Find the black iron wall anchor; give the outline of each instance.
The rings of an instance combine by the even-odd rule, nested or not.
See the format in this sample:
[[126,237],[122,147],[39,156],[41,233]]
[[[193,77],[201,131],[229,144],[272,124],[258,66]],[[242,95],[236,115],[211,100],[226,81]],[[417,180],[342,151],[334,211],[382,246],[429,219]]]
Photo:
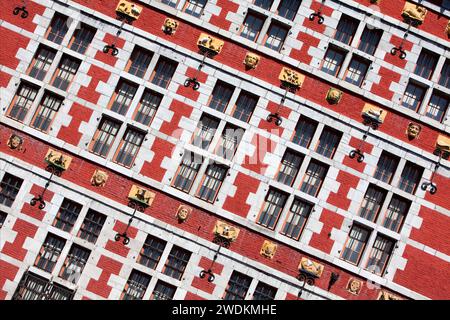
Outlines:
[[447,160],[449,158],[450,154],[448,151],[442,150],[437,148],[434,153],[436,155],[439,157],[438,162],[436,162],[434,168],[430,181],[421,183],[421,189],[426,192],[429,186],[429,191],[431,195],[434,195],[437,191],[438,190],[437,186],[434,182],[434,178],[441,164],[441,162],[440,164],[442,158]]
[[363,124],[367,125],[368,127],[366,131],[364,133],[362,141],[360,143],[357,148],[350,151],[349,156],[352,160],[353,159],[357,156],[357,161],[360,163],[364,161],[364,154],[362,150],[367,138],[368,134],[369,133],[371,128],[376,131],[381,123],[382,123],[380,119],[376,118],[366,115],[363,114]]
[[299,290],[298,297],[299,298],[300,298],[307,283],[310,286],[314,286],[315,284],[315,280],[317,277],[317,276],[303,270],[300,270],[300,272],[298,276],[298,279],[302,284]]
[[338,273],[332,272],[330,276],[330,278],[328,286],[328,291],[330,291],[332,287],[338,280],[340,276]]
[[282,83],[282,88],[286,90],[277,109],[274,113],[270,113],[267,117],[266,119],[270,124],[273,120],[276,126],[280,126],[282,123],[282,119],[280,115],[280,111],[283,106],[288,93],[289,92],[296,94],[295,93],[298,89],[299,88],[295,86],[291,86],[286,83]]
[[129,199],[129,201],[128,206],[132,208],[133,209],[133,213],[129,220],[127,225],[123,233],[117,233],[115,236],[115,241],[120,241],[123,237],[123,241],[122,241],[124,245],[128,245],[130,241],[130,239],[128,235],[128,230],[131,225],[134,219],[135,215],[137,211],[142,212],[146,211],[145,210],[148,206],[143,203],[133,199]]
[[200,53],[203,55],[200,65],[198,67],[196,72],[194,76],[186,79],[184,83],[185,88],[186,87],[191,87],[192,85],[193,90],[197,91],[200,87],[200,84],[198,80],[201,70],[204,66],[206,58],[213,58],[217,53],[218,52],[212,50],[205,47],[199,46]]
[[222,247],[229,248],[231,242],[230,239],[228,239],[218,236],[216,236],[213,242],[219,245],[216,251],[212,262],[208,270],[204,269],[205,270],[200,271],[199,275],[203,280],[208,274],[208,278],[207,280],[208,282],[212,282],[215,280],[215,276],[212,271],[212,269],[215,264],[218,257],[220,251]]
[[27,18],[29,14],[27,10],[26,11],[27,3],[25,0],[22,0],[22,7],[18,6],[13,9],[13,14],[15,15],[19,15],[17,14],[21,13],[21,18],[25,19]]
[[397,47],[393,47],[390,52],[392,56],[393,55],[397,55],[397,53],[401,53],[399,54],[399,58],[403,60],[405,59],[407,55],[406,52],[403,47],[408,36],[411,28],[412,26],[417,27],[419,24],[418,20],[408,19],[407,24],[408,22],[408,27],[399,46]]
[[317,16],[318,19],[318,24],[323,24],[324,22],[324,16],[322,14],[322,10],[325,3],[325,0],[322,0],[321,4],[317,12],[312,13],[309,17],[310,22],[311,21],[314,21]]
[[109,53],[109,51],[111,51],[111,55],[115,57],[116,56],[118,55],[119,51],[117,47],[116,48],[117,41],[119,37],[122,32],[123,28],[125,24],[125,20],[123,20],[119,29],[117,32],[112,44],[104,46],[103,51],[105,53]]
[[59,177],[60,177],[64,169],[57,165],[58,164],[49,163],[47,167],[46,166],[46,171],[50,172],[51,174],[47,181],[43,190],[41,193],[30,200],[30,206],[35,206],[39,201],[39,206],[37,207],[41,210],[45,208],[46,204],[44,200],[44,196],[52,180],[54,174],[55,175]]

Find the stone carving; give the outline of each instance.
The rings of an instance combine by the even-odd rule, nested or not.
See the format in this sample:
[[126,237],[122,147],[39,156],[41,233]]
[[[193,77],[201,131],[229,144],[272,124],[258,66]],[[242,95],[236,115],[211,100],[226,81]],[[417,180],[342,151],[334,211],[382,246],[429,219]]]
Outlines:
[[339,90],[334,88],[330,88],[327,93],[326,100],[331,104],[338,104],[342,98],[343,92]]
[[120,0],[118,5],[116,9],[117,14],[122,15],[124,15],[128,18],[132,20],[137,20],[139,17],[142,11],[142,7],[135,5],[135,4],[125,0]]
[[72,160],[72,157],[70,157],[54,150],[53,149],[49,149],[46,155],[45,160],[47,163],[53,166],[57,167],[62,170],[67,170],[69,167]]
[[243,62],[247,69],[255,69],[257,66],[260,60],[260,58],[258,55],[248,52],[247,52],[245,57],[244,62]]
[[170,35],[176,34],[175,33],[179,24],[176,20],[170,18],[166,18],[162,27],[162,31],[167,34]]
[[305,272],[317,278],[320,278],[323,272],[324,268],[324,266],[305,257],[303,257],[300,262],[299,266],[299,270],[303,272]]
[[222,41],[216,38],[202,32],[198,40],[197,45],[202,48],[206,49],[215,53],[216,54],[220,53],[223,47],[224,43],[224,41]]
[[214,231],[213,231],[215,235],[230,241],[235,241],[237,238],[240,230],[222,221],[217,221],[214,228]]
[[357,295],[359,295],[360,292],[362,287],[362,281],[352,278],[351,278],[348,283],[347,286],[347,290],[351,293]]
[[379,123],[383,123],[387,113],[382,109],[369,104],[366,104],[363,109],[362,112],[362,116],[365,117],[369,118],[374,121]]
[[402,16],[405,20],[406,23],[410,23],[410,22],[416,25],[419,25],[423,23],[425,19],[427,12],[427,11],[424,7],[408,2],[406,2],[402,12]]
[[191,213],[193,209],[189,207],[184,205],[180,205],[177,211],[176,216],[180,222],[186,221]]
[[103,187],[106,183],[108,179],[108,175],[106,172],[99,170],[95,170],[95,171],[91,179],[91,185],[99,187]]
[[128,198],[131,200],[137,201],[145,206],[150,206],[152,203],[156,195],[152,192],[136,185],[133,185],[129,193]]
[[10,149],[15,150],[22,151],[23,139],[17,135],[13,134],[8,138],[7,145]]
[[382,290],[379,295],[377,300],[403,300],[403,299],[397,296],[386,291]]
[[267,240],[265,240],[262,246],[260,251],[260,255],[271,259],[273,258],[275,254],[277,249],[277,245],[274,243]]
[[298,88],[301,87],[303,82],[305,78],[305,76],[295,71],[285,67],[284,66],[280,73],[279,78],[281,81],[289,86]]
[[408,126],[406,132],[407,135],[409,140],[412,140],[418,138],[421,131],[421,126],[412,122],[408,124]]

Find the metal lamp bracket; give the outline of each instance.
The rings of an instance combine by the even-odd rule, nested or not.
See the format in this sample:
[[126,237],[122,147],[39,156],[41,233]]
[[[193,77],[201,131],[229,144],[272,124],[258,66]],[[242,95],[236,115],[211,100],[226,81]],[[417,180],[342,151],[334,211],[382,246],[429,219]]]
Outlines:
[[363,124],[368,125],[367,129],[364,133],[362,141],[360,143],[357,148],[350,151],[349,156],[353,160],[356,156],[357,162],[361,163],[365,160],[364,159],[363,147],[366,141],[366,140],[371,128],[374,130],[377,130],[380,124],[381,123],[373,119],[364,116],[363,120]]
[[282,123],[282,119],[280,115],[280,111],[281,109],[284,105],[288,92],[294,93],[298,90],[298,86],[291,85],[287,83],[282,82],[282,83],[281,87],[285,90],[284,94],[278,106],[276,111],[274,113],[270,113],[267,117],[266,119],[270,124],[273,120],[276,126],[280,126]]
[[128,205],[129,207],[133,209],[133,213],[129,220],[124,232],[120,233],[118,233],[114,236],[115,241],[119,241],[122,239],[124,240],[122,241],[124,245],[128,245],[130,241],[130,239],[128,235],[128,230],[132,223],[134,219],[135,215],[137,211],[141,212],[145,212],[145,209],[149,206],[133,199],[130,199]]
[[51,174],[47,181],[43,190],[40,194],[34,197],[30,200],[30,206],[34,206],[39,202],[38,208],[42,210],[45,208],[46,204],[44,200],[44,196],[52,180],[54,174],[55,175],[59,177],[60,177],[64,169],[55,165],[51,163],[46,167],[46,171],[50,172]]
[[213,58],[217,53],[217,52],[207,48],[200,46],[199,47],[200,53],[201,53],[203,57],[202,58],[201,63],[200,63],[194,76],[186,79],[184,83],[185,88],[186,87],[191,87],[196,91],[200,88],[200,84],[198,80],[201,71],[204,66],[206,58]]
[[322,1],[319,8],[317,12],[312,13],[309,17],[310,22],[311,21],[314,21],[317,16],[318,19],[318,24],[323,24],[324,22],[324,16],[322,14],[323,7],[325,3],[325,0],[322,0]]
[[203,269],[199,274],[200,278],[204,279],[208,274],[207,282],[212,282],[215,280],[215,276],[212,271],[213,267],[215,264],[218,257],[220,251],[222,247],[229,248],[231,241],[230,239],[227,239],[218,235],[216,235],[213,241],[214,243],[218,244],[218,247],[216,251],[212,262],[210,266],[207,270]]
[[26,0],[22,0],[22,6],[16,6],[13,10],[13,14],[15,15],[19,15],[20,12],[21,14],[21,18],[25,19],[27,18],[29,14],[27,10],[26,11],[27,6],[27,2]]
[[399,46],[391,49],[390,53],[395,56],[397,53],[401,53],[399,54],[399,58],[403,60],[405,59],[407,55],[405,50],[404,49],[405,40],[406,40],[409,35],[410,30],[412,26],[417,27],[419,23],[417,20],[412,19],[408,19],[408,27]]
[[431,195],[434,195],[437,191],[438,189],[436,183],[434,183],[434,179],[437,172],[437,171],[441,165],[441,160],[442,158],[447,160],[448,159],[450,155],[448,151],[442,150],[437,148],[434,153],[436,155],[439,157],[437,162],[435,162],[435,164],[433,172],[429,181],[421,183],[421,189],[424,191],[429,191]]
[[318,277],[301,269],[300,272],[298,276],[298,279],[302,284],[299,290],[298,297],[299,298],[300,298],[307,283],[310,286],[314,286],[315,284],[315,279]]

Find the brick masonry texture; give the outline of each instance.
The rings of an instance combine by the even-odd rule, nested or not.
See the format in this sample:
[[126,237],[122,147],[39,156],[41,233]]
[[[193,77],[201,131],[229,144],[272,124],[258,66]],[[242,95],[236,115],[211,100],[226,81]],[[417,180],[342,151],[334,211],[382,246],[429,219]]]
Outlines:
[[[8,217],[0,232],[0,299],[11,299],[24,273],[37,270],[33,266],[45,237],[51,233],[63,238],[66,244],[53,273],[39,272],[44,278],[57,277],[72,243],[93,251],[77,285],[58,278],[65,287],[76,290],[74,299],[119,299],[133,269],[145,273],[152,279],[143,299],[149,299],[158,280],[178,288],[173,299],[222,299],[232,272],[237,271],[251,277],[253,291],[259,281],[278,288],[276,299],[377,299],[382,290],[404,299],[450,299],[450,288],[442,284],[449,278],[450,246],[447,233],[450,226],[449,162],[444,159],[434,179],[439,191],[433,195],[419,188],[411,195],[399,189],[398,182],[406,160],[420,165],[425,171],[420,183],[430,178],[437,158],[433,153],[438,135],[448,136],[448,122],[439,123],[399,105],[392,88],[402,86],[403,79],[414,76],[407,69],[420,46],[437,49],[441,59],[450,58],[448,39],[444,31],[450,16],[448,9],[441,15],[430,9],[425,21],[403,45],[410,56],[405,60],[389,54],[390,47],[400,45],[403,33],[394,26],[385,39],[389,48],[379,48],[372,64],[378,66],[372,75],[379,78],[368,91],[323,73],[316,63],[325,42],[327,47],[342,13],[348,13],[356,3],[369,7],[370,1],[358,0],[341,7],[338,0],[328,1],[323,9],[324,25],[308,20],[309,13],[320,8],[320,1],[304,1],[294,21],[289,40],[298,41],[302,46],[285,44],[288,53],[272,52],[262,45],[241,41],[233,19],[244,19],[243,8],[248,11],[250,3],[227,0],[207,1],[207,14],[197,19],[165,5],[134,1],[144,8],[139,19],[126,26],[115,43],[120,52],[117,58],[102,52],[103,45],[113,43],[120,22],[115,18],[116,1],[93,0],[55,1],[33,0],[29,6],[30,16],[25,20],[11,14],[14,6],[10,1],[0,0],[0,36],[2,40],[0,59],[0,180],[6,171],[25,180],[12,207],[0,206]],[[208,159],[218,159],[213,151],[192,146],[192,137],[202,113],[210,114],[225,122],[244,128],[245,134],[232,161],[222,160],[229,169],[215,201],[211,203],[201,200],[196,193],[207,168],[203,164],[190,193],[184,193],[170,186],[185,150],[194,150]],[[32,129],[29,121],[17,122],[6,115],[21,80],[30,82],[42,88],[29,113],[35,112],[44,91],[54,91],[64,98],[64,104],[57,113],[48,133]],[[58,51],[56,62],[63,53],[82,59],[83,82],[76,80],[67,92],[55,89],[45,81],[38,81],[24,74],[40,42]],[[164,97],[150,126],[145,126],[128,117],[115,114],[107,106],[120,78],[135,82],[141,91],[145,88],[157,91]],[[375,223],[356,216],[369,183],[381,186],[389,196],[400,195],[413,203],[400,232],[389,231],[380,222],[387,212],[388,201],[382,206]],[[83,22],[99,29],[85,56],[76,53],[66,47],[74,29],[72,24],[61,47],[43,38],[54,12],[75,16],[75,7]],[[161,55],[177,61],[178,67],[168,89],[151,84],[149,71],[142,80],[128,74],[124,68],[136,44],[153,52],[152,67]],[[102,158],[89,152],[88,147],[102,115],[114,118],[122,125],[108,157]],[[49,147],[72,157],[71,166],[51,183],[45,193],[46,208],[42,210],[29,204],[30,199],[44,190],[47,176],[44,159]],[[221,53],[207,61],[198,78],[201,86],[198,91],[183,86],[184,79],[195,75],[199,60],[197,39],[203,31],[226,42]],[[127,233],[131,240],[128,246],[114,240],[114,235],[126,229],[132,211],[128,206],[128,192],[134,184],[149,190],[156,195],[151,206],[135,217]],[[367,127],[362,124],[361,111],[367,102],[383,109],[388,113],[379,130],[371,130],[364,143],[365,162],[360,163],[348,156],[349,151],[359,146]],[[121,138],[127,128],[135,128],[146,134],[132,168],[121,167],[114,159]],[[269,187],[284,191],[288,198],[273,231],[255,222],[264,205]],[[372,230],[360,262],[356,265],[343,260],[341,256],[350,228],[354,223]],[[395,244],[384,275],[373,274],[365,268],[377,234],[393,239]],[[295,199],[303,199],[313,207],[298,241],[281,234]],[[305,156],[292,187],[274,180],[286,147]],[[95,245],[80,239],[77,234],[88,208],[102,212],[108,218]],[[316,196],[299,191],[310,159],[329,165],[328,174]],[[136,262],[148,233],[167,242],[160,261],[153,271]],[[81,203],[83,208],[71,232],[65,232],[52,225],[64,197]],[[304,256],[325,266],[323,275],[299,298],[298,264]],[[387,150],[402,159],[390,185],[372,178],[381,150]],[[238,95],[243,89],[259,96],[257,107],[248,124],[233,118],[231,114]],[[231,103],[223,113],[208,108],[207,102],[217,80],[228,82],[235,87]],[[240,229],[239,235],[229,249],[221,249],[216,262],[213,230],[218,219]],[[289,94],[284,106],[279,110],[279,102],[283,93],[278,76],[284,66],[306,75],[301,87],[295,94]],[[192,252],[181,280],[167,277],[165,264],[174,245]],[[291,142],[298,119],[307,116],[320,123],[307,149]],[[327,158],[316,151],[321,132],[327,126],[342,132],[343,137],[333,156]],[[384,21],[400,23],[403,1],[381,1],[379,8]],[[247,70],[242,62],[247,52],[257,53],[262,58],[256,70]],[[163,34],[161,27],[167,16],[180,22],[175,35]],[[91,178],[96,169],[106,172],[109,177],[104,187],[92,186]],[[344,95],[338,104],[330,104],[325,98],[330,87],[341,89]],[[273,259],[261,255],[260,250],[266,239],[278,245]],[[405,130],[411,121],[423,126],[418,139],[409,140]],[[12,133],[23,137],[23,149],[9,149],[7,142]],[[175,215],[181,204],[193,209],[186,221],[179,221]],[[346,287],[352,278],[363,282],[360,294],[351,293]],[[284,121],[280,127],[266,121],[266,115],[278,111]],[[198,274],[212,265],[216,279],[212,284]],[[449,90],[434,83],[435,78],[426,85],[449,94]],[[329,289],[329,280],[333,273],[339,274],[339,280]],[[137,93],[130,108],[138,105],[141,96]],[[48,73],[54,73],[55,61]],[[430,39],[416,40],[430,34]]]

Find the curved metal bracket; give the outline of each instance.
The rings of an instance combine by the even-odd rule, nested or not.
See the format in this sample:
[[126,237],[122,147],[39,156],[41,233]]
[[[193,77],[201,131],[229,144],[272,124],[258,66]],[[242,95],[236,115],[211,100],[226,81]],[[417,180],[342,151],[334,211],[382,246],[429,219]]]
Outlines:
[[298,276],[298,280],[303,283],[302,284],[299,290],[298,297],[299,298],[300,298],[307,283],[310,286],[314,286],[315,284],[315,282],[316,276],[313,275],[309,273],[302,271],[301,270],[299,275]]
[[26,19],[29,15],[28,11],[26,9],[26,5],[21,6],[23,7],[18,6],[13,9],[13,14],[15,15],[19,15],[19,13],[21,13],[20,17],[24,19]]
[[46,171],[50,172],[51,174],[47,181],[43,190],[41,194],[37,195],[30,200],[30,206],[34,206],[39,202],[38,208],[41,210],[45,209],[46,204],[44,200],[44,196],[50,184],[54,174],[55,175],[59,177],[60,177],[63,171],[63,169],[55,165],[51,164],[50,164],[46,167]]
[[132,223],[134,219],[135,215],[137,211],[141,212],[145,212],[145,209],[149,206],[147,206],[142,203],[132,199],[130,199],[128,205],[130,207],[133,209],[133,213],[129,220],[124,232],[120,233],[116,233],[115,238],[114,236],[115,241],[119,241],[123,239],[122,243],[125,245],[129,245],[130,239],[128,235],[128,230]]
[[309,17],[310,22],[311,21],[314,21],[317,16],[318,19],[318,24],[320,24],[320,25],[324,23],[324,16],[322,14],[323,7],[325,2],[325,0],[322,0],[321,4],[317,12],[312,13]]

